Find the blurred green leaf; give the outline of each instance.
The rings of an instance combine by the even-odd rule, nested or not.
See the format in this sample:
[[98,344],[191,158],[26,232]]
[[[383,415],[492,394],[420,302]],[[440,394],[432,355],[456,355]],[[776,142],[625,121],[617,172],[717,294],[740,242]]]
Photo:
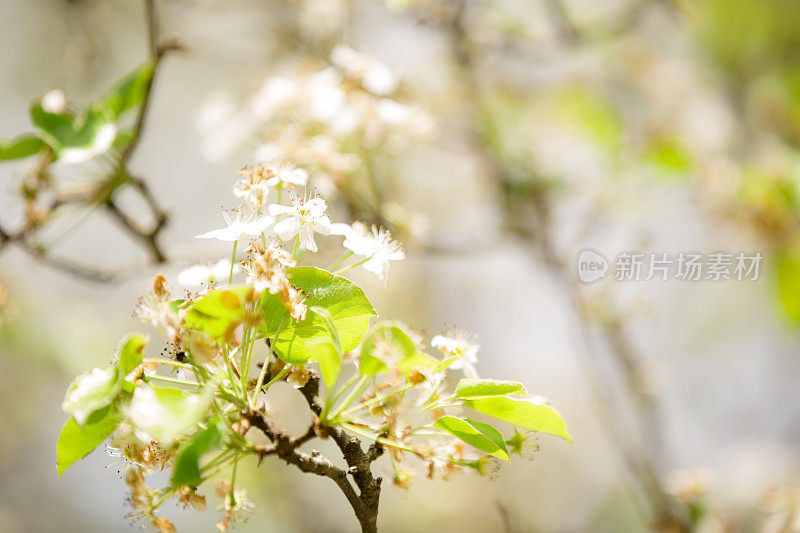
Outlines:
[[110,118],[116,119],[126,111],[131,109],[142,103],[144,97],[153,74],[153,65],[151,61],[142,65],[134,71],[117,81],[97,103],[110,113]]
[[203,481],[200,469],[200,462],[203,456],[219,448],[223,434],[222,421],[215,417],[209,421],[208,427],[197,432],[181,444],[174,456],[174,464],[172,472],[171,483],[173,487],[187,486],[195,487]]
[[779,300],[782,308],[786,316],[795,324],[800,324],[800,252],[789,250],[785,250],[775,254],[775,281]]
[[527,399],[516,399],[504,397],[492,397],[465,401],[464,404],[482,413],[502,421],[527,429],[560,437],[572,443],[572,438],[569,434],[566,426],[560,414],[550,405],[535,403]]
[[462,379],[458,384],[455,391],[456,397],[467,399],[473,399],[498,396],[504,396],[510,394],[519,394],[524,395],[528,393],[525,388],[520,382],[487,379]]
[[11,160],[24,158],[39,153],[47,147],[47,144],[37,137],[29,134],[26,134],[7,141],[0,140],[0,160]]
[[113,143],[116,133],[116,128],[99,109],[93,108],[88,109],[85,113],[75,116],[64,113],[53,113],[46,111],[38,101],[32,107],[30,112],[33,124],[39,128],[42,139],[49,144],[59,158],[63,157],[66,151],[70,150],[70,156],[74,161],[82,160],[107,150]]
[[143,359],[143,350],[146,344],[146,340],[144,336],[140,334],[133,334],[128,336],[122,341],[119,353],[119,365],[120,373],[123,378],[133,371],[137,367],[140,365]]
[[64,425],[59,435],[56,452],[58,473],[59,476],[77,461],[90,453],[113,433],[121,419],[121,415],[115,405],[110,405],[101,411],[97,411],[82,427],[78,425],[74,418],[70,417]]
[[690,154],[686,148],[678,142],[672,141],[662,141],[656,143],[648,149],[644,156],[645,160],[657,168],[662,171],[662,175],[673,176],[680,175],[684,175],[690,171],[692,167],[692,159]]
[[495,457],[503,460],[509,463],[509,458],[504,438],[500,432],[490,425],[477,422],[467,419],[463,419],[451,416],[443,416],[434,423],[434,426],[440,428],[473,447]]
[[392,361],[396,364],[416,355],[416,345],[401,327],[391,322],[376,324],[364,340],[361,348],[359,369],[361,374],[372,375],[388,371],[387,361]]
[[118,368],[115,366],[108,369],[95,368],[76,377],[68,389],[62,406],[63,410],[74,418],[78,425],[83,426],[86,421],[92,413],[109,405],[116,399],[121,387],[121,381]]
[[305,364],[314,354],[312,348],[318,340],[333,341],[326,321],[331,321],[339,337],[341,352],[345,353],[357,347],[363,338],[369,326],[369,319],[376,314],[372,305],[359,287],[347,279],[314,267],[296,267],[289,269],[291,282],[306,295],[305,303],[308,308],[321,308],[326,310],[329,316],[325,317],[318,312],[310,311],[302,322],[296,322],[289,317],[278,296],[267,294],[263,295],[265,318],[261,332],[268,335],[274,335],[284,320],[285,322],[278,337],[273,343],[276,352],[281,359],[292,364]]
[[228,339],[232,334],[236,327],[240,324],[244,307],[244,299],[249,289],[245,287],[238,287],[224,290],[214,290],[192,304],[186,315],[186,326],[191,329],[196,329],[214,339]]

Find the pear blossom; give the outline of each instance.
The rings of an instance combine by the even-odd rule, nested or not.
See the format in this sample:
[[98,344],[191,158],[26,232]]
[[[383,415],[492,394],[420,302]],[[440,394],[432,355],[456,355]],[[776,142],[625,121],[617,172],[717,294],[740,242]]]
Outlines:
[[[177,282],[186,287],[198,287],[207,282],[214,282],[227,279],[231,272],[232,264],[229,259],[223,259],[212,265],[206,264],[199,264],[193,265],[181,271],[177,277]],[[238,264],[233,263],[233,274],[238,274],[241,270]]]
[[268,163],[252,167],[247,167],[237,173],[245,177],[236,182],[233,191],[235,196],[247,200],[256,210],[261,210],[269,194],[270,188],[285,188],[293,186],[305,186],[308,182],[308,173],[304,170],[296,167],[290,163],[276,164]]
[[405,258],[405,254],[401,246],[386,229],[373,226],[371,228],[360,222],[354,222],[352,226],[341,224],[334,225],[333,234],[345,235],[344,246],[355,254],[368,258],[362,265],[365,269],[376,274],[384,282],[389,269],[389,262],[395,260],[401,260]]
[[313,237],[315,232],[325,235],[330,234],[332,225],[329,218],[325,213],[327,206],[323,198],[315,197],[311,198],[292,195],[291,200],[292,206],[286,206],[275,204],[269,206],[269,211],[272,216],[288,215],[274,225],[274,231],[282,240],[287,241],[299,235],[298,245],[302,248],[315,253],[318,249]]
[[477,380],[478,376],[475,366],[477,362],[477,354],[480,348],[476,337],[469,332],[456,328],[451,328],[443,335],[435,335],[431,341],[431,346],[440,350],[445,357],[459,357],[456,361],[451,364],[450,368],[455,369],[463,369],[464,374],[469,378]]
[[398,87],[398,79],[389,67],[377,60],[365,54],[359,52],[345,45],[340,44],[334,47],[331,53],[331,61],[344,70],[348,76],[360,80],[365,89],[378,96],[383,96],[391,93]]
[[258,236],[273,224],[274,218],[270,216],[254,216],[245,214],[241,209],[235,210],[223,210],[223,216],[228,227],[213,230],[196,236],[195,238],[202,239],[215,239],[230,242],[237,241],[244,236]]

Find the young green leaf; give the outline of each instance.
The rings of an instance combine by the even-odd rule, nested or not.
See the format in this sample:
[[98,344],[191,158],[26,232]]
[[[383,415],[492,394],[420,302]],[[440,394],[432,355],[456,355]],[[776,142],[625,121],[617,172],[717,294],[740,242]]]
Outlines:
[[373,375],[388,371],[388,367],[386,363],[391,361],[397,364],[415,356],[417,352],[415,344],[402,328],[391,322],[376,324],[364,340],[361,348],[359,369],[362,375]]
[[79,426],[83,426],[92,413],[109,405],[116,399],[121,387],[121,380],[117,366],[106,369],[95,368],[76,377],[68,389],[62,405],[64,411],[73,416]]
[[[330,317],[324,317],[318,312],[309,312],[304,320],[298,323],[287,317],[278,338],[272,342],[276,352],[284,361],[293,364],[304,364],[314,355],[310,347],[320,339],[332,341],[327,319],[331,321],[338,336],[342,353],[350,351],[357,347],[363,338],[368,328],[370,318],[376,314],[372,305],[358,286],[344,278],[314,267],[295,267],[288,270],[293,285],[307,295],[305,303],[309,308],[324,308]],[[268,335],[274,335],[288,314],[277,295],[263,295],[265,319],[261,332]]]
[[434,426],[440,428],[473,447],[495,457],[503,460],[509,463],[509,458],[504,438],[501,433],[490,425],[451,416],[443,416],[434,423]]
[[0,139],[0,160],[9,160],[25,158],[38,153],[46,148],[47,144],[37,137],[29,134],[26,134],[7,141]]
[[774,263],[775,273],[775,280],[778,297],[786,316],[795,324],[800,324],[800,251],[789,251],[779,252]]
[[333,344],[324,340],[320,340],[314,343],[310,343],[309,346],[312,350],[314,354],[311,359],[319,364],[320,372],[325,383],[330,388],[341,372],[342,364],[341,356]]
[[80,115],[74,116],[62,113],[53,113],[46,111],[38,101],[31,108],[31,120],[40,130],[40,136],[56,152],[57,158],[68,158],[75,162],[85,160],[95,155],[106,151],[113,143],[116,132],[116,128],[100,110],[92,108]]
[[178,487],[186,485],[195,487],[203,481],[200,469],[200,461],[203,456],[219,448],[223,434],[222,422],[217,418],[210,420],[208,427],[197,432],[184,442],[180,446],[175,454],[171,480],[171,486]]
[[153,65],[151,61],[140,66],[136,70],[117,81],[100,100],[99,104],[110,116],[110,118],[115,119],[128,110],[137,106],[142,102],[153,74]]
[[133,371],[137,367],[142,363],[143,357],[143,350],[146,344],[146,338],[139,334],[131,334],[122,341],[119,351],[119,364],[120,374],[123,378]]
[[491,397],[464,401],[465,405],[494,418],[523,428],[560,437],[572,443],[572,438],[569,434],[566,425],[561,416],[555,409],[548,405],[535,403],[527,399],[516,399],[505,397]]
[[82,427],[78,425],[74,418],[70,417],[62,428],[58,438],[56,451],[58,472],[59,476],[77,461],[90,453],[107,438],[113,433],[121,419],[121,415],[115,406],[111,405],[102,410],[95,412]]
[[467,399],[474,399],[498,396],[504,396],[510,394],[519,394],[524,395],[528,392],[520,382],[487,379],[461,379],[455,390],[456,397]]
[[223,290],[214,290],[195,302],[189,309],[186,316],[186,324],[188,328],[198,330],[215,339],[229,339],[236,327],[240,324],[244,307],[244,298],[248,290],[245,286]]

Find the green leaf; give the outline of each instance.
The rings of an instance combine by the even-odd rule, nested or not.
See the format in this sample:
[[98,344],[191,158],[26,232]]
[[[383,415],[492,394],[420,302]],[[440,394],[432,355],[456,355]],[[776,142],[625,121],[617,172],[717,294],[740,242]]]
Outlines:
[[78,425],[74,418],[70,417],[64,425],[59,435],[56,452],[58,473],[59,476],[78,460],[86,456],[111,435],[121,420],[121,415],[115,406],[111,405],[102,410],[95,413],[82,427]]
[[82,114],[77,116],[61,113],[52,113],[44,110],[41,104],[37,102],[31,108],[31,120],[41,130],[40,135],[54,150],[58,158],[64,158],[69,150],[69,160],[75,162],[85,160],[92,156],[105,151],[112,145],[116,134],[116,128],[99,109],[91,108]]
[[416,351],[414,354],[404,358],[398,364],[398,368],[407,376],[414,371],[437,373],[442,371],[438,369],[441,367],[442,361],[436,359],[421,351]]
[[143,385],[136,388],[132,399],[125,412],[128,418],[135,427],[145,432],[164,445],[171,443],[177,437],[185,433],[201,421],[207,412],[211,399],[210,390],[202,393],[192,393],[183,390]]
[[180,446],[175,454],[171,480],[171,486],[178,487],[186,485],[195,487],[203,481],[200,469],[200,462],[203,456],[219,448],[223,434],[220,420],[216,418],[211,420],[208,427],[197,432],[184,442]]
[[131,334],[122,341],[119,353],[119,364],[120,374],[123,378],[129,374],[142,363],[143,357],[143,350],[146,344],[146,338],[140,334]]
[[800,324],[800,253],[791,250],[777,253],[774,265],[775,273],[775,282],[779,301],[786,316],[795,324]]
[[46,148],[47,144],[37,137],[29,134],[24,134],[8,141],[0,140],[0,160],[9,160],[25,158],[40,152]]
[[138,106],[143,100],[153,74],[153,63],[149,62],[140,66],[133,72],[118,80],[100,100],[98,104],[109,113],[112,119],[116,119],[126,111]]
[[416,345],[399,325],[389,322],[377,324],[364,339],[361,349],[359,370],[362,375],[373,375],[388,371],[389,367],[387,363],[396,365],[413,357],[417,354]]
[[95,368],[76,377],[68,389],[62,405],[63,410],[74,417],[79,426],[83,426],[92,413],[109,405],[116,399],[121,387],[121,380],[117,366],[106,369]]
[[324,308],[330,317],[324,316],[318,312],[309,312],[304,320],[298,323],[288,317],[286,310],[277,295],[264,294],[263,301],[265,318],[261,333],[273,336],[284,321],[283,327],[273,345],[278,356],[286,362],[293,364],[304,364],[314,355],[313,348],[319,340],[333,342],[327,321],[331,321],[338,336],[342,353],[355,349],[363,338],[369,326],[369,319],[376,314],[372,305],[358,286],[344,278],[314,267],[295,267],[288,270],[293,285],[307,295],[305,302],[309,309]]
[[569,434],[566,425],[561,416],[554,408],[545,404],[534,403],[527,399],[516,399],[504,397],[492,397],[465,401],[465,405],[496,419],[527,429],[560,437],[572,443],[572,438]]
[[189,309],[186,316],[186,324],[188,328],[199,330],[214,339],[229,339],[238,325],[240,324],[244,308],[244,299],[249,289],[245,287],[238,287],[229,289],[212,291],[193,304]]
[[487,424],[477,422],[467,419],[463,419],[451,416],[443,416],[434,423],[434,426],[440,428],[473,447],[495,457],[503,460],[509,463],[509,458],[504,439],[501,433],[493,427]]
[[328,329],[332,343],[321,339],[314,347],[312,359],[318,362],[323,379],[326,385],[330,387],[338,377],[341,371],[342,365],[342,361],[341,342],[332,317],[327,309],[317,306],[313,306],[308,309],[319,315],[324,321]]
[[523,385],[519,382],[487,379],[462,379],[458,384],[455,391],[455,395],[460,398],[469,399],[473,399],[500,396],[504,396],[510,394],[517,394],[526,395],[527,391]]
[[340,374],[342,366],[341,356],[332,343],[320,340],[320,341],[308,345],[313,349],[314,354],[311,359],[319,364],[321,374],[326,385],[330,388]]

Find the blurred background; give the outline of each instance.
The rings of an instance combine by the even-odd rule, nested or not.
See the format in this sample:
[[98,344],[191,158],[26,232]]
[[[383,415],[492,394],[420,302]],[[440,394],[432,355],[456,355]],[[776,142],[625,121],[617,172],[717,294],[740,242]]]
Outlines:
[[[226,258],[228,247],[192,238],[220,224],[220,207],[236,206],[231,190],[238,168],[273,156],[293,160],[311,172],[313,186],[332,203],[334,221],[361,220],[390,227],[405,244],[408,259],[394,267],[386,287],[368,273],[352,272],[384,317],[397,317],[427,335],[453,324],[479,335],[481,375],[521,381],[559,409],[569,425],[574,445],[544,436],[532,461],[519,460],[493,481],[471,475],[433,482],[418,474],[408,490],[385,484],[379,525],[383,531],[677,531],[673,517],[684,517],[694,531],[800,531],[800,357],[800,4],[795,0],[527,0],[228,0],[157,0],[148,26],[147,2],[130,0],[0,0],[0,139],[31,131],[30,103],[59,87],[74,110],[85,108],[118,79],[152,58],[148,34],[163,51],[134,151],[115,142],[72,164],[29,157],[0,166],[0,478],[0,531],[126,531],[125,487],[112,460],[100,449],[57,478],[54,444],[65,417],[59,406],[74,374],[109,361],[120,337],[147,329],[129,314],[158,271],[174,282],[176,273],[198,260]],[[258,509],[241,531],[351,531],[357,525],[336,486],[267,460],[261,468],[239,469]],[[763,254],[758,280],[644,280],[616,281],[613,258],[633,252],[677,255],[682,252]],[[588,247],[612,261],[606,279],[585,285],[577,278],[576,257]],[[181,531],[213,531],[218,513],[211,504],[206,512],[165,510]],[[297,399],[286,389],[272,400],[289,430],[302,430],[308,423],[291,415]],[[114,180],[113,164],[120,156],[148,188]],[[145,239],[112,212],[109,197],[138,228],[157,228]]]

